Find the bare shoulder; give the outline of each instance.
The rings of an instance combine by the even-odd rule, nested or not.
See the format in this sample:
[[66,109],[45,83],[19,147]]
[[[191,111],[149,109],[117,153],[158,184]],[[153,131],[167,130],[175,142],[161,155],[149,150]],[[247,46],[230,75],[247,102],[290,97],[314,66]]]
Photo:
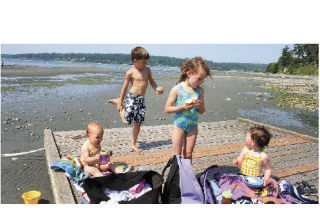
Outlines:
[[84,143],[81,148],[81,152],[87,152],[89,150],[87,145],[88,144]]
[[132,75],[134,68],[133,67],[129,69],[126,73],[126,75]]
[[151,70],[150,67],[145,67],[145,72],[147,73],[148,77],[152,76]]
[[126,73],[125,77],[127,78],[125,79],[131,79],[133,75],[133,68],[130,68]]
[[179,85],[178,84],[173,87],[172,86],[172,90],[177,91],[179,91]]
[[269,161],[269,157],[267,153],[263,152],[262,159],[262,161]]
[[166,106],[170,106],[168,105],[172,106],[177,98],[179,93],[179,88],[176,84],[175,86],[171,88],[170,92],[168,97]]
[[178,94],[179,92],[179,87],[180,86],[176,85],[173,87],[172,88],[170,92],[170,94]]
[[248,149],[247,145],[246,147],[245,145],[242,150],[242,153],[245,153]]

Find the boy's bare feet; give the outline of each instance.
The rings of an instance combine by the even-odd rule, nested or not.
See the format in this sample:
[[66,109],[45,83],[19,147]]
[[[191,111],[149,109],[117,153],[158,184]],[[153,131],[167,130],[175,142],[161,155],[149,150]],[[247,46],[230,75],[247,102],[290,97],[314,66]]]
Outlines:
[[142,150],[135,146],[131,145],[130,149],[132,150],[129,150],[133,152],[134,151],[139,153],[143,151]]
[[117,105],[120,100],[120,98],[116,98],[118,99],[112,99],[107,101],[107,103],[111,103],[112,104]]

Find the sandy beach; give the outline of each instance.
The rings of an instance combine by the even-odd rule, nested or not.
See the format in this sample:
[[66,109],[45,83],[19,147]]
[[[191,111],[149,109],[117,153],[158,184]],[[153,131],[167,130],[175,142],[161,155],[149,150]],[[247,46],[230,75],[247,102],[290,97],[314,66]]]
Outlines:
[[[118,98],[122,85],[116,82],[108,84],[99,83],[75,84],[58,84],[54,82],[52,86],[43,88],[42,86],[24,87],[20,90],[2,90],[1,115],[1,154],[8,154],[26,152],[43,148],[43,129],[48,128],[54,131],[83,130],[90,121],[97,121],[105,128],[124,127],[115,106],[106,103],[108,99]],[[214,72],[212,77],[206,79],[204,84],[206,113],[199,118],[199,122],[231,120],[242,117],[315,137],[318,137],[318,110],[313,111],[278,105],[273,97],[273,93],[269,88],[260,87],[273,79],[288,79],[280,76],[253,73],[237,72],[220,72]],[[1,203],[24,203],[20,194],[32,190],[38,190],[42,192],[42,203],[53,203],[48,176],[48,169],[44,157],[44,149],[33,153],[22,155],[1,157]],[[174,114],[165,114],[164,107],[170,90],[176,83],[179,75],[175,77],[159,77],[155,78],[156,83],[164,88],[164,94],[158,96],[150,86],[146,95],[146,104],[147,108],[146,119],[143,125],[151,125],[172,124]],[[51,76],[67,74],[101,73],[118,72],[124,77],[124,70],[110,70],[102,68],[87,67],[75,68],[49,68],[26,66],[6,66],[0,70],[3,78],[30,77],[34,80],[36,76]],[[295,79],[311,82],[318,87],[317,77],[289,77],[295,81]],[[318,88],[314,92],[318,94]],[[7,83],[2,80],[2,84]]]

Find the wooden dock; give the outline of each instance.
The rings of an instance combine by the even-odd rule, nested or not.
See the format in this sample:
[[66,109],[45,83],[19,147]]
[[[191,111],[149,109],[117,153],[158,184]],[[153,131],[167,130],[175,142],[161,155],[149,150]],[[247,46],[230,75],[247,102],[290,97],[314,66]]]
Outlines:
[[[272,133],[273,137],[266,151],[270,155],[273,171],[273,175],[286,180],[295,186],[295,183],[304,180],[319,187],[318,140],[319,139],[263,124]],[[212,165],[219,165],[223,172],[230,173],[238,172],[238,168],[232,166],[232,162],[240,153],[245,141],[247,130],[254,125],[262,125],[262,124],[241,118],[235,120],[199,123],[199,133],[193,155],[193,169],[195,174],[202,171]],[[171,156],[172,146],[171,139],[172,125],[162,125],[158,126],[142,126],[137,143],[138,147],[144,151],[141,153],[129,152],[129,146],[133,127],[105,129],[102,143],[102,149],[114,151],[112,159],[115,162],[124,162],[137,168],[142,167],[147,170],[154,170],[161,174],[163,168]],[[68,180],[63,172],[54,172],[48,168],[53,161],[61,158],[75,156],[80,158],[80,151],[81,145],[86,141],[85,130],[53,132],[46,128],[44,135],[45,152],[53,195],[55,203],[60,204],[65,203],[72,204],[81,203],[80,198],[81,193],[74,188],[72,181]]]

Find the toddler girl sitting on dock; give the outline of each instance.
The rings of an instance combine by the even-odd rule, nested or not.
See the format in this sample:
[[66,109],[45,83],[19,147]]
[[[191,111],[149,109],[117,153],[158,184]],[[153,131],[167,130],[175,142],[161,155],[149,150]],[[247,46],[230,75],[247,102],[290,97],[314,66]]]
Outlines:
[[264,176],[262,180],[263,180],[265,186],[267,185],[270,179],[272,171],[268,155],[264,152],[264,148],[268,145],[270,140],[272,136],[264,127],[251,127],[248,132],[245,143],[246,143],[245,147],[242,150],[239,157],[235,160],[234,160],[233,164],[240,167],[240,174],[248,176],[261,176],[263,167],[265,168]]
[[[103,128],[97,123],[95,122],[91,122],[93,123],[88,124],[86,132],[87,132],[87,138],[86,142],[82,145],[81,151],[81,155],[80,160],[84,168],[84,172],[88,173],[96,177],[104,176],[103,172],[110,170],[115,173],[121,173],[128,169],[124,169],[117,167],[112,163],[108,161],[109,162],[102,162],[106,164],[101,164],[100,160],[101,148],[100,144],[102,140],[104,132]],[[130,169],[133,167],[129,167]]]

